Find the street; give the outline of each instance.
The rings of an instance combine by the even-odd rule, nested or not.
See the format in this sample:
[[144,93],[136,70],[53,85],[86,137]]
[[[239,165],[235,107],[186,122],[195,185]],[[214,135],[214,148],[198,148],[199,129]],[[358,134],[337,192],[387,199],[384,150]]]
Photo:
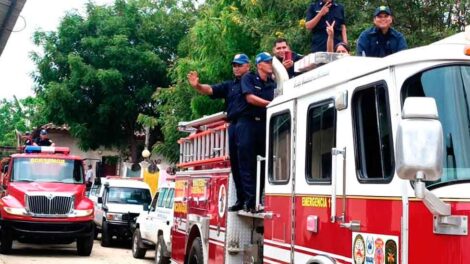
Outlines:
[[24,244],[14,241],[12,253],[8,255],[0,255],[0,264],[36,264],[40,263],[55,264],[63,263],[72,264],[94,263],[107,264],[147,264],[154,263],[154,251],[150,249],[147,253],[145,259],[136,259],[132,257],[132,252],[129,244],[116,243],[111,247],[107,248],[101,247],[99,240],[95,240],[92,253],[89,257],[85,257],[77,256],[76,251],[76,244],[74,243],[67,245],[40,245]]

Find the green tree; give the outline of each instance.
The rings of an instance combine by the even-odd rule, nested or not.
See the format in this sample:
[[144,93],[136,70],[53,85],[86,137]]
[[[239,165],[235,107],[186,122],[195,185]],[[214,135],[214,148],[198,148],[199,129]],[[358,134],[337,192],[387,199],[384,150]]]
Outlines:
[[3,99],[0,103],[0,146],[16,146],[16,132],[24,133],[25,132],[29,132],[43,124],[47,123],[41,112],[43,108],[43,103],[39,98],[29,97],[22,99],[18,99],[15,97],[11,100]]
[[46,102],[45,114],[48,119],[57,124],[68,124],[72,135],[79,140],[80,147],[84,149],[95,149],[101,146],[129,148],[134,162],[138,160],[137,147],[134,132],[141,130],[141,125],[136,122],[139,114],[151,114],[153,107],[151,96],[157,87],[166,87],[170,84],[166,70],[176,57],[177,44],[186,33],[195,9],[189,0],[164,0],[160,1],[142,0],[116,0],[113,6],[98,6],[92,3],[86,4],[86,15],[81,15],[76,12],[68,12],[60,23],[57,31],[49,32],[37,31],[34,36],[35,44],[43,48],[43,53],[34,53],[32,57],[37,66],[35,77],[37,85],[36,94]]
[[[178,58],[171,70],[170,76],[173,83],[170,89],[164,89],[154,95],[156,106],[154,113],[162,130],[165,140],[156,145],[154,150],[176,161],[178,157],[177,139],[182,134],[176,133],[178,121],[193,119],[223,110],[222,103],[197,94],[187,85],[186,76],[190,70],[198,70],[202,83],[215,83],[232,78],[230,61],[235,53],[244,52],[252,58],[259,52],[264,51],[271,52],[272,44],[277,37],[283,37],[288,39],[294,52],[309,54],[311,34],[304,28],[306,11],[312,0],[233,0],[207,0],[198,10],[196,23],[192,27],[186,37],[178,45]],[[405,34],[409,47],[428,44],[462,29],[463,24],[470,22],[469,2],[463,1],[439,0],[435,1],[423,0],[412,0],[408,1],[390,0],[358,1],[352,0],[338,0],[345,8],[349,42],[354,52],[357,38],[362,31],[372,26],[374,8],[385,4],[392,8],[395,18],[394,27]]]

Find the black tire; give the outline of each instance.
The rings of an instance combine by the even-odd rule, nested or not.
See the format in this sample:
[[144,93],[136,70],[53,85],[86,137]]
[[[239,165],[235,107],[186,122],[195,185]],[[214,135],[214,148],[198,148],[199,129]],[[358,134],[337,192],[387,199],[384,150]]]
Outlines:
[[141,243],[141,237],[139,228],[137,228],[134,232],[132,239],[132,253],[133,257],[139,259],[143,259],[145,256],[147,249],[143,248],[140,247]]
[[188,264],[203,264],[204,261],[203,256],[202,243],[200,237],[198,237],[193,240],[193,242],[191,248],[189,252],[188,260]]
[[13,240],[11,233],[7,230],[1,229],[0,232],[0,254],[8,254],[11,252]]
[[165,256],[167,253],[166,245],[165,243],[162,235],[159,235],[155,249],[155,264],[170,264],[170,258]]
[[96,224],[93,224],[93,236],[94,240],[97,240],[99,231],[98,232],[98,227],[97,229]]
[[94,242],[94,238],[93,235],[89,235],[91,236],[81,237],[77,238],[77,254],[81,256],[90,256],[90,254],[91,254]]
[[102,226],[101,239],[101,246],[104,247],[109,247],[111,244],[111,238],[112,238],[109,231],[109,227],[107,222],[103,220]]

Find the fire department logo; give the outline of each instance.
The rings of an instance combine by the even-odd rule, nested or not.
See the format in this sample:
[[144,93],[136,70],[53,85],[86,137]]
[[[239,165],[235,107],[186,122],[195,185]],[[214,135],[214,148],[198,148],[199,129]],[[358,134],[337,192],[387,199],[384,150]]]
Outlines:
[[387,241],[385,244],[385,264],[396,264],[398,263],[397,254],[397,245],[395,241],[391,240],[387,240]]
[[375,245],[374,262],[376,264],[384,264],[384,243],[382,239],[381,238],[377,238],[375,241]]
[[218,214],[220,218],[223,218],[225,213],[226,205],[226,190],[224,185],[221,185],[219,189],[218,200]]
[[362,235],[357,235],[354,241],[353,250],[353,255],[354,263],[357,264],[364,264],[365,256],[365,243],[363,238]]

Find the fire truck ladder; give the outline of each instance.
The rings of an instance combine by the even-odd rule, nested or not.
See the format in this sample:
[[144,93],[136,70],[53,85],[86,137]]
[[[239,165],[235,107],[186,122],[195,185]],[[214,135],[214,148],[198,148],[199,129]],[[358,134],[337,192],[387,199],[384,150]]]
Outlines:
[[180,149],[179,167],[191,167],[225,162],[229,159],[228,136],[228,128],[229,124],[225,121],[226,113],[219,113],[205,117],[189,122],[184,122],[179,124],[179,130],[192,133],[188,137],[182,138],[178,141]]

